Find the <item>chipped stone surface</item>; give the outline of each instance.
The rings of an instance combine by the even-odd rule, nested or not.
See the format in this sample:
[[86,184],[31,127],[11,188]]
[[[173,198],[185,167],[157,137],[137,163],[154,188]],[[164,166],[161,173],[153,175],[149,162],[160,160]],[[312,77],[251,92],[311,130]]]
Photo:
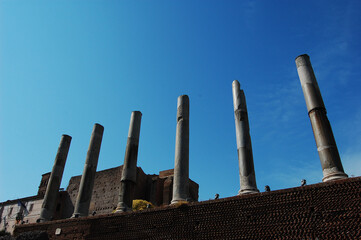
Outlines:
[[243,194],[256,193],[260,191],[257,188],[255,174],[253,158],[252,147],[249,126],[248,115],[246,101],[244,92],[240,89],[240,85],[238,81],[234,80],[232,84],[232,88],[234,109],[235,125],[236,131],[237,151],[238,155],[239,167],[240,187],[239,194]]
[[54,164],[47,186],[44,198],[40,215],[39,221],[48,221],[52,219],[55,208],[61,182],[66,161],[70,146],[71,141],[71,137],[67,135],[62,135],[61,139],[55,160]]
[[134,199],[134,194],[136,182],[137,170],[137,162],[141,122],[142,113],[139,111],[133,111],[131,115],[128,137],[126,148],[122,175],[117,207],[115,212],[132,211],[132,203]]
[[79,190],[76,202],[75,204],[73,216],[87,216],[88,214],[93,190],[95,174],[96,172],[98,161],[101,145],[104,130],[103,126],[99,124],[95,124],[92,133],[88,150],[85,163],[83,172],[79,187]]
[[187,95],[183,95],[178,97],[177,108],[177,123],[176,136],[175,157],[174,178],[173,187],[172,204],[180,201],[189,201],[189,99]]
[[325,107],[317,81],[308,55],[304,54],[297,57],[295,61],[307,108],[312,127],[323,172],[323,181],[328,181],[346,178],[349,177],[345,173],[342,164],[330,123],[327,116]]

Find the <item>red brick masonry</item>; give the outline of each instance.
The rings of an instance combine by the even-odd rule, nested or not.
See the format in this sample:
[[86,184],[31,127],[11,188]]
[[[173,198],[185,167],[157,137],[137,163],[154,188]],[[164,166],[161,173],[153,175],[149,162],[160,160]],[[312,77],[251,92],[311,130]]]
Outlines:
[[[361,239],[361,176],[333,182],[322,183],[300,187],[236,197],[201,202],[184,205],[161,208],[149,209],[142,211],[130,213],[113,214],[75,219],[60,220],[47,223],[31,224],[18,226],[15,230],[15,235],[25,232],[38,230],[47,231],[50,239],[185,239],[332,239]],[[61,228],[61,235],[55,236],[56,228]]]

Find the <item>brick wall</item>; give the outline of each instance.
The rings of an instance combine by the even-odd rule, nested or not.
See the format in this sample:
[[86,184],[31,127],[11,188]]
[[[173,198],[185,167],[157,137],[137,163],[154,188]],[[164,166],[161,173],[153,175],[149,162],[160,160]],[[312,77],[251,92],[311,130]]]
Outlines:
[[[95,177],[91,203],[89,209],[89,215],[94,211],[98,214],[103,214],[110,213],[116,208],[118,201],[119,190],[121,183],[122,166],[113,168],[97,172],[96,173]],[[79,189],[80,181],[82,176],[75,176],[70,179],[67,189],[72,206],[71,207],[73,211],[76,200]],[[145,191],[147,176],[139,167],[137,170],[137,183],[135,191],[135,198],[144,199],[145,197]],[[65,217],[71,217],[72,211],[67,211],[71,213]]]
[[[37,230],[47,231],[50,239],[361,239],[361,177],[322,183],[301,187],[208,201],[177,206],[149,209],[131,213],[111,214],[100,216],[55,221],[47,223],[24,225],[16,227],[15,234]],[[56,228],[61,228],[61,235],[55,236]]]
[[47,186],[51,173],[52,172],[50,172],[43,174],[42,177],[40,184],[38,188],[38,194],[36,195],[41,196],[43,197],[45,194]]
[[[122,166],[113,168],[97,172],[96,172],[92,197],[89,209],[89,214],[92,214],[94,210],[97,215],[111,213],[116,208],[118,201],[119,189],[121,184]],[[173,185],[173,175],[174,171],[173,169],[160,172],[161,178],[157,175],[146,175],[140,167],[137,168],[137,181],[133,199],[141,199],[149,201],[158,206],[170,203],[172,196],[171,188],[168,184]],[[62,213],[57,214],[63,218],[68,218],[72,215],[80,185],[81,176],[75,176],[70,179],[67,189],[68,196],[63,196],[63,201],[60,206],[62,206]],[[198,184],[190,180],[190,195],[194,202],[198,200]],[[163,193],[168,196],[163,197]],[[54,218],[59,219],[60,217]]]

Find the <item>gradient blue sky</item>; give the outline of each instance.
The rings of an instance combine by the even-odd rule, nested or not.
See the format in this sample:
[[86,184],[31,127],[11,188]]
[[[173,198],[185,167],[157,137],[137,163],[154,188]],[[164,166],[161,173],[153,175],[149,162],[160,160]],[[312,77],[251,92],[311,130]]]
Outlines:
[[159,171],[174,168],[177,96],[188,93],[190,100],[190,177],[200,185],[200,200],[207,200],[217,193],[222,197],[235,196],[239,189],[238,166],[231,85],[233,80],[238,79],[246,94],[258,188],[262,191],[269,184],[272,190],[299,186],[303,177],[313,184],[322,181],[322,171],[294,60],[300,54],[309,53],[316,74],[346,173],[357,176],[361,175],[361,99],[359,95],[361,87],[361,1],[185,1],[22,1],[0,0],[0,202],[36,194],[42,174],[51,171],[61,135],[68,134],[73,137],[61,187],[66,187],[71,176],[82,174],[93,123],[101,123],[105,128],[97,170],[120,166],[123,162],[131,111],[139,110],[143,113],[138,160],[138,165],[147,173],[156,175]]

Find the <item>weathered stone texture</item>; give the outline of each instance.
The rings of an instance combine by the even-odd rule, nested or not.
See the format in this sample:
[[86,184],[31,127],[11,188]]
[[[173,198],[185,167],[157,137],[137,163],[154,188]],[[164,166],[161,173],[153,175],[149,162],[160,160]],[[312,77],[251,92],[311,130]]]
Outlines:
[[122,174],[121,179],[120,189],[118,198],[118,202],[116,212],[131,211],[134,198],[135,187],[137,182],[137,163],[139,143],[140,130],[141,126],[141,121],[142,113],[139,111],[133,111],[131,115],[127,142],[125,154]]
[[295,61],[306,104],[314,135],[321,164],[323,171],[323,181],[330,181],[349,177],[345,173],[342,164],[330,123],[328,119],[325,106],[321,94],[309,57],[306,53],[297,57]]
[[93,189],[95,176],[99,157],[104,130],[104,128],[102,125],[95,123],[93,129],[91,136],[82,176],[80,181],[78,194],[75,205],[74,210],[73,217],[84,216],[88,216],[89,212]]
[[72,137],[68,135],[62,135],[58,150],[55,159],[52,171],[49,178],[46,190],[44,197],[41,211],[39,221],[47,221],[51,220],[54,216],[53,215],[56,205],[56,201],[58,197],[60,187],[64,169],[67,157],[69,150]]
[[189,190],[189,98],[186,94],[178,97],[177,108],[177,125],[176,132],[175,155],[175,162],[173,182],[173,188],[172,203],[176,203],[182,201],[190,201]]
[[244,92],[240,87],[240,83],[235,79],[232,84],[233,101],[234,105],[234,111],[236,132],[237,148],[239,165],[240,187],[239,194],[243,194],[256,193],[260,191],[257,189],[256,180],[254,166],[252,148],[250,133],[246,100]]

